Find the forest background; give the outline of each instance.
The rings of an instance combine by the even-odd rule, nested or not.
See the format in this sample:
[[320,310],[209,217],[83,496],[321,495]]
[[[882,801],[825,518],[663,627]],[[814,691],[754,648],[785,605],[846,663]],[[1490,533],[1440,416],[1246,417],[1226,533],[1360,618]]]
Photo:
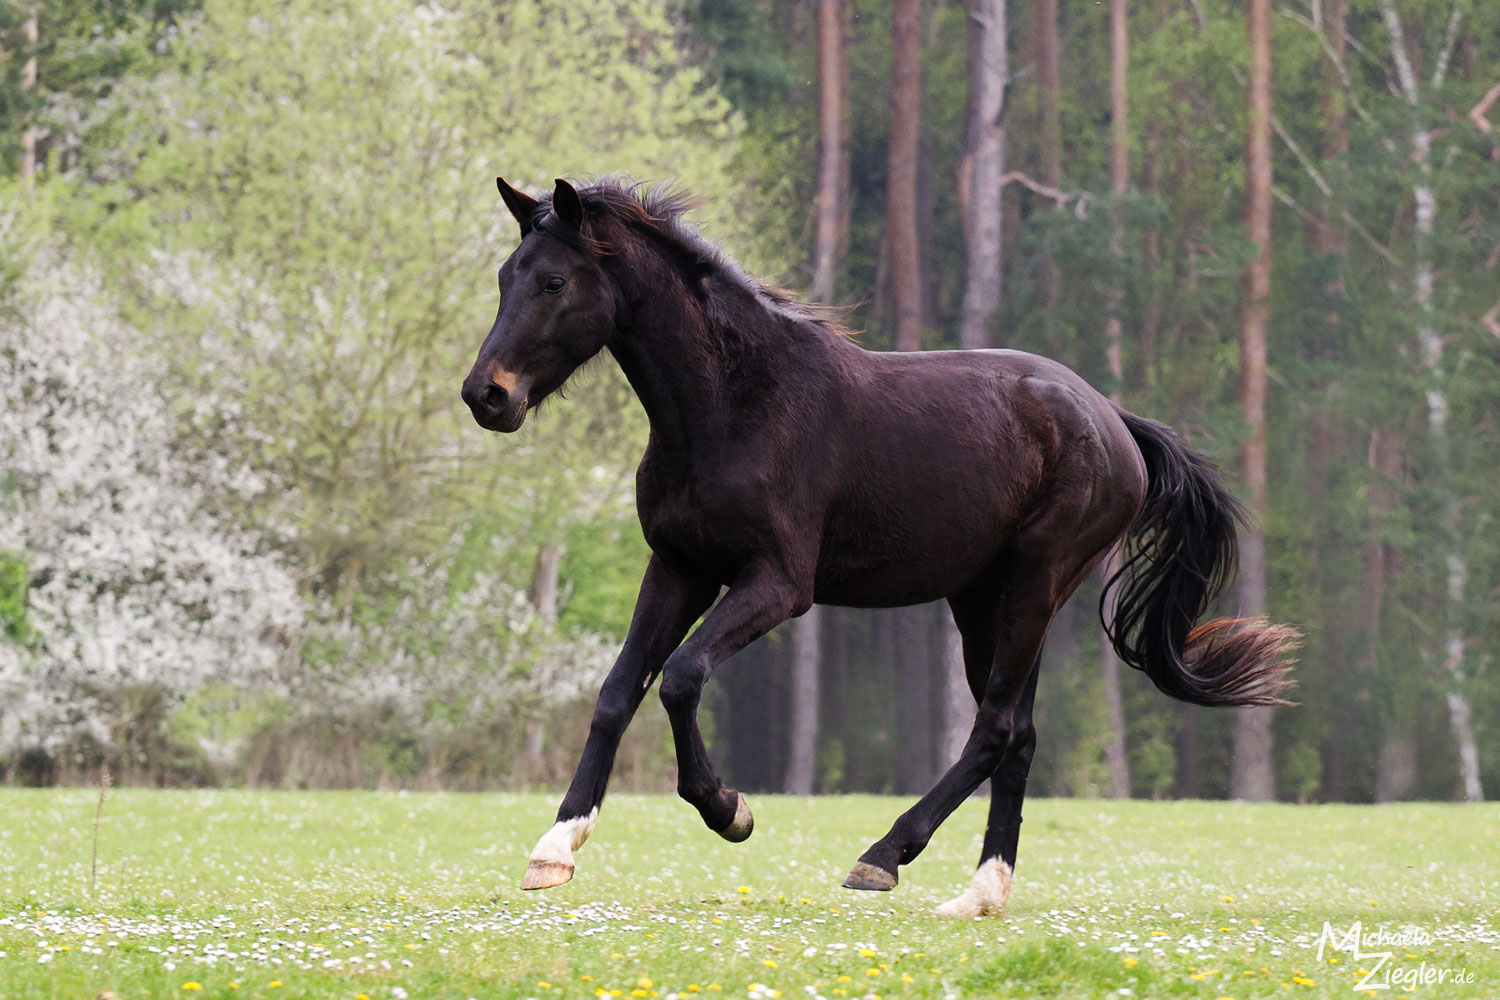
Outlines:
[[[284,787],[557,787],[570,774],[597,686],[621,641],[646,557],[630,490],[647,428],[627,384],[604,358],[514,438],[481,433],[461,407],[457,387],[495,311],[494,271],[518,235],[492,186],[497,173],[527,190],[612,171],[693,191],[702,228],[750,271],[837,306],[868,349],[1022,348],[1061,359],[1134,411],[1168,422],[1222,466],[1255,514],[1240,585],[1222,611],[1267,614],[1305,630],[1295,709],[1216,712],[1170,702],[1101,646],[1096,578],[1054,622],[1040,680],[1034,794],[1311,800],[1481,799],[1500,773],[1500,421],[1500,6],[1483,0],[970,0],[574,0],[0,0],[0,777],[14,783],[245,784]],[[706,693],[704,729],[728,782],[745,790],[919,792],[942,771],[973,716],[957,674],[946,606],[883,612],[822,608],[760,641],[720,671]],[[615,787],[668,790],[675,780],[664,714],[651,698],[622,749]]]

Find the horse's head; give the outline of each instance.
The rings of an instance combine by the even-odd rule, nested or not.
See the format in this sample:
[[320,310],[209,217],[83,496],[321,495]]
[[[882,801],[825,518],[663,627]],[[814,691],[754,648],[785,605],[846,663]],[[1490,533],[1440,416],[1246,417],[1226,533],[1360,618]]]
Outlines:
[[550,203],[529,197],[497,178],[500,194],[521,227],[522,242],[499,270],[500,303],[496,319],[460,392],[480,427],[509,434],[521,427],[527,413],[605,346],[615,326],[615,296],[607,275],[599,265],[595,246],[585,232],[584,206],[574,187],[558,179]]

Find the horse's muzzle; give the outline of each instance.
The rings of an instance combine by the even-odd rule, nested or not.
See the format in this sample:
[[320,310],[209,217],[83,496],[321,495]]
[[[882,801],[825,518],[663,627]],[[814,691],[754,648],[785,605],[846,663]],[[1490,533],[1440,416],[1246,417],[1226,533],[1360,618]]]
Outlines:
[[469,408],[477,423],[486,430],[507,433],[517,430],[524,421],[526,412],[525,397],[516,398],[503,387],[488,380],[480,382],[466,380],[460,395]]

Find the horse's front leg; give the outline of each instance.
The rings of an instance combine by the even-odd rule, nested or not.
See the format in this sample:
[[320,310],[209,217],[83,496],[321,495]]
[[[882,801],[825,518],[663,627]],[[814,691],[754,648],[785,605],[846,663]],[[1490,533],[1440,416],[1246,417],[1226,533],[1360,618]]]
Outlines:
[[671,723],[679,772],[678,789],[680,796],[696,808],[709,828],[732,842],[744,841],[753,830],[753,819],[742,795],[723,787],[703,744],[696,716],[703,688],[715,667],[788,618],[803,613],[811,604],[811,587],[799,588],[779,568],[759,566],[746,570],[705,619],[701,627],[666,660],[660,694]]
[[555,825],[541,838],[532,852],[522,888],[527,889],[547,888],[570,881],[574,871],[573,854],[593,831],[620,739],[664,662],[692,625],[712,603],[718,592],[717,584],[684,580],[653,557],[647,569],[627,637],[620,655],[601,687],[586,743],[570,787],[558,811]]

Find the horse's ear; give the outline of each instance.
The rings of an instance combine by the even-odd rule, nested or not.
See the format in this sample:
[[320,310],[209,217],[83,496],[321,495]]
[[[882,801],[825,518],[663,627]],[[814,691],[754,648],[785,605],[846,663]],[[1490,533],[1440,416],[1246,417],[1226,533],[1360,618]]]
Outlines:
[[539,204],[536,200],[514,189],[501,177],[497,177],[497,186],[504,202],[508,209],[519,224],[523,239],[530,231]]
[[556,179],[552,205],[554,212],[572,228],[581,230],[584,218],[584,212],[581,200],[575,188],[564,179]]

